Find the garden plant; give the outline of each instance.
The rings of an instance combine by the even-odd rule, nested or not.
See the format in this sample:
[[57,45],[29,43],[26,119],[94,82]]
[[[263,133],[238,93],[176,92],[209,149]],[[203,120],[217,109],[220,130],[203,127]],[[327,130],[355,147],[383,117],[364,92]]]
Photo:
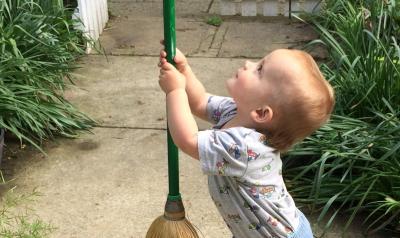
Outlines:
[[328,53],[328,60],[321,64],[321,69],[336,90],[336,110],[329,123],[288,153],[285,164],[288,176],[289,187],[297,201],[308,204],[311,209],[319,213],[319,221],[324,220],[327,229],[340,212],[349,217],[343,229],[344,233],[356,216],[361,214],[365,219],[365,232],[373,233],[379,230],[385,230],[398,235],[400,231],[400,71],[400,1],[396,0],[377,1],[373,0],[327,0],[324,9],[317,15],[311,16],[310,22],[319,34],[321,39],[311,42],[309,46],[313,47],[317,44],[324,45]]
[[35,0],[0,0],[0,128],[6,129],[6,134],[10,134],[41,149],[41,142],[46,139],[52,138],[56,135],[75,137],[80,130],[89,130],[95,122],[79,111],[62,96],[67,85],[72,85],[71,72],[76,66],[76,59],[85,52],[83,48],[87,41],[81,32],[72,28],[77,21],[71,18],[72,11],[65,9],[59,1]]
[[223,23],[223,21],[221,17],[217,16],[212,16],[208,18],[207,17],[206,22],[207,24],[212,25],[218,27]]
[[[5,129],[9,137],[16,137],[23,143],[29,143],[42,151],[42,142],[57,135],[75,137],[80,130],[87,131],[94,125],[94,121],[79,111],[63,97],[63,93],[67,86],[72,84],[71,71],[77,67],[76,61],[84,52],[84,46],[91,41],[85,38],[82,32],[73,28],[77,21],[72,19],[72,10],[65,9],[60,0],[0,0],[0,129]],[[2,198],[0,210],[0,237],[48,237],[55,228],[30,212],[25,213],[15,213],[13,208],[18,207],[37,195],[36,191],[31,195],[12,196],[14,191],[10,190]]]

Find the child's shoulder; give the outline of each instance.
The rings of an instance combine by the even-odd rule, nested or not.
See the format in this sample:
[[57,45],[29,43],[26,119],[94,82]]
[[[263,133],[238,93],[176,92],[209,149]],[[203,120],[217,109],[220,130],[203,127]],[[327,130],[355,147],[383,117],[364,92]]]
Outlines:
[[208,97],[207,103],[208,101],[208,103],[219,102],[234,102],[233,98],[231,97],[217,95],[213,95],[211,93]]

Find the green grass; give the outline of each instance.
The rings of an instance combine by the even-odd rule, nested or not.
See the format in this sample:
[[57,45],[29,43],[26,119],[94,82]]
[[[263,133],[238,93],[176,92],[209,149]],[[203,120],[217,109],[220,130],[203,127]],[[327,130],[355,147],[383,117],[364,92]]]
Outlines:
[[28,195],[15,195],[12,189],[5,194],[2,199],[2,206],[0,206],[0,236],[6,238],[14,238],[18,237],[25,238],[45,238],[50,236],[55,229],[51,224],[44,221],[38,217],[30,207],[30,203],[32,203],[40,195],[35,191]]
[[221,25],[223,23],[223,19],[222,21],[221,17],[217,16],[213,16],[209,17],[206,21],[206,23],[210,25],[217,26],[217,27]]

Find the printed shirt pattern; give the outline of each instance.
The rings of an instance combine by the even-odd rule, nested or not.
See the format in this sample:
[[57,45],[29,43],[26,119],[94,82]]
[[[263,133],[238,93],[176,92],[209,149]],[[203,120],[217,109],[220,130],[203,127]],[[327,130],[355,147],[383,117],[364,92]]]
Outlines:
[[252,129],[243,127],[221,128],[236,115],[236,105],[230,97],[210,96],[207,106],[207,116],[210,122],[215,125],[212,129],[199,132],[198,137],[199,156],[203,172],[209,175],[209,187],[211,196],[224,219],[236,238],[257,237],[289,237],[298,226],[299,220],[296,213],[297,209],[292,198],[285,187],[282,175],[282,163],[279,151],[269,146],[266,136]]

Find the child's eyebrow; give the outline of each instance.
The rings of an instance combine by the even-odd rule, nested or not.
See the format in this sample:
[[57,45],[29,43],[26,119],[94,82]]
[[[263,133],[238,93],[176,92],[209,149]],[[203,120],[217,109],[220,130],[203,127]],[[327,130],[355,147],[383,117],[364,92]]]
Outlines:
[[264,78],[264,73],[265,75],[264,71],[265,69],[264,64],[266,60],[265,59],[264,57],[260,62],[260,64],[262,67],[262,69],[261,69],[259,74],[260,78]]

